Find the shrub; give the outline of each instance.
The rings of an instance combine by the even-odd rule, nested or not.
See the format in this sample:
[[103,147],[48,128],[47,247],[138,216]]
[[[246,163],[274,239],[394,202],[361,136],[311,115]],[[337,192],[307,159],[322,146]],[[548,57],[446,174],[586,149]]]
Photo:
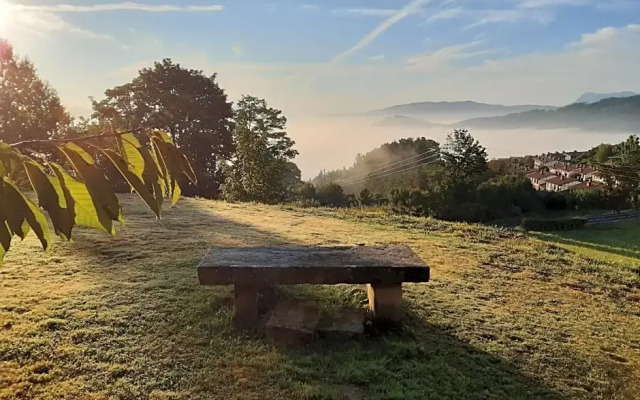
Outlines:
[[572,217],[572,218],[549,219],[535,218],[524,218],[522,221],[522,227],[527,230],[542,231],[559,231],[577,229],[584,227],[588,221],[583,218]]
[[567,209],[568,205],[567,203],[567,199],[562,193],[558,192],[540,192],[539,194],[543,202],[546,209],[549,210],[562,210]]
[[317,199],[322,206],[335,207],[344,207],[348,205],[347,203],[348,199],[347,199],[343,189],[339,184],[335,183],[329,183],[329,184],[317,186],[316,189],[316,193]]

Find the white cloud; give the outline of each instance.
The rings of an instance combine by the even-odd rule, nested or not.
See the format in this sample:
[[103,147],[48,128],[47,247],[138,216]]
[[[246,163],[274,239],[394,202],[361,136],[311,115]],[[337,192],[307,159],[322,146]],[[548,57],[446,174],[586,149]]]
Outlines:
[[352,15],[369,16],[386,17],[393,16],[400,11],[397,9],[391,9],[369,8],[352,8],[350,9],[338,9],[332,10],[333,14],[345,16]]
[[375,55],[377,56],[372,56],[368,57],[368,60],[371,61],[380,61],[385,59],[385,55]]
[[430,72],[439,71],[448,67],[456,66],[458,61],[466,60],[503,52],[503,49],[496,49],[492,48],[484,49],[477,49],[483,43],[480,39],[469,43],[458,44],[444,47],[433,52],[413,55],[407,58],[405,69],[406,71],[421,72]]
[[424,5],[425,5],[431,0],[413,0],[403,8],[395,13],[385,20],[361,39],[353,46],[341,53],[337,55],[330,61],[330,65],[338,63],[370,44],[379,36],[394,25],[412,14],[420,11]]
[[461,17],[465,16],[469,14],[469,10],[464,9],[460,7],[454,7],[456,8],[445,9],[441,10],[428,18],[426,22],[430,22],[440,20],[452,19]]
[[239,56],[243,54],[244,53],[244,49],[240,46],[236,45],[231,48],[233,54]]
[[606,0],[608,1],[599,2],[595,8],[610,11],[628,11],[633,10],[640,9],[640,2],[636,0]]
[[97,33],[92,31],[72,24],[66,21],[58,15],[50,12],[16,9],[12,11],[11,18],[3,28],[6,30],[8,35],[14,34],[18,35],[29,34],[45,37],[52,33],[67,33],[77,37],[88,39],[112,40],[111,36]]
[[220,11],[225,8],[220,5],[168,5],[170,4],[162,5],[146,4],[131,2],[123,2],[121,3],[111,3],[87,5],[58,4],[54,5],[31,5],[11,4],[13,9],[29,11],[54,12],[96,12],[119,11],[134,11],[157,12],[205,12]]
[[573,6],[584,6],[592,4],[592,0],[523,0],[518,7],[530,9],[550,7]]
[[222,5],[195,5],[147,4],[132,2],[122,2],[120,3],[109,3],[86,5],[73,4],[31,5],[8,3],[11,14],[11,19],[3,29],[10,33],[20,32],[44,36],[48,34],[58,32],[70,34],[79,38],[110,40],[111,36],[94,32],[71,23],[62,18],[59,14],[70,13],[81,13],[127,11],[158,12],[211,12],[224,10]]
[[[504,104],[532,103],[543,104],[564,104],[572,101],[585,91],[612,91],[629,90],[640,91],[640,53],[636,51],[640,38],[640,25],[608,28],[585,35],[555,52],[539,52],[510,56],[500,49],[484,48],[482,40],[445,47],[428,54],[418,54],[408,58],[402,65],[367,61],[361,64],[335,65],[329,71],[323,64],[264,64],[236,63],[214,64],[204,70],[210,72],[219,71],[221,83],[231,94],[254,93],[274,101],[284,111],[293,115],[308,113],[345,113],[387,106],[395,103],[430,100],[460,100],[465,99]],[[304,85],[306,77],[312,75],[318,78],[310,85]]]
[[555,19],[555,13],[548,10],[530,9],[503,9],[499,10],[483,10],[479,11],[477,20],[464,28],[468,29],[488,24],[501,23],[512,23],[529,21],[533,21],[542,24],[547,24],[551,22]]
[[[525,22],[535,22],[541,24],[546,24],[552,22],[555,18],[555,12],[550,9],[542,7],[532,7],[536,4],[531,3],[529,8],[522,7],[499,9],[472,9],[460,7],[442,9],[428,18],[426,22],[432,22],[441,20],[458,19],[467,19],[473,21],[464,28],[467,29],[489,24]],[[529,0],[533,2],[546,2],[552,0]],[[580,0],[558,0],[561,1],[582,1]]]

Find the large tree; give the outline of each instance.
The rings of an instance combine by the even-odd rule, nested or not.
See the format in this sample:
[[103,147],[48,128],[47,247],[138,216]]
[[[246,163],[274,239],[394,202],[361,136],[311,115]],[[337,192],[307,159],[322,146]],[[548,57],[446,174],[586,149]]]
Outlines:
[[243,96],[236,106],[235,111],[235,126],[233,138],[236,151],[232,160],[227,166],[225,170],[226,179],[223,191],[226,198],[231,200],[248,201],[255,201],[271,203],[283,200],[296,179],[299,181],[299,171],[291,159],[299,153],[293,148],[294,142],[286,135],[286,118],[280,110],[268,106],[265,100],[250,96]]
[[446,172],[454,179],[467,181],[475,178],[487,171],[488,166],[486,149],[475,139],[471,135],[466,129],[456,129],[447,136],[447,141],[441,153],[441,157],[445,167]]
[[619,145],[617,154],[611,156],[608,163],[598,164],[600,169],[606,175],[608,183],[609,195],[613,202],[621,209],[629,206],[636,207],[640,206],[640,136],[632,135],[624,142]]
[[164,129],[190,160],[198,179],[198,184],[188,186],[185,190],[185,194],[212,197],[216,195],[221,179],[220,167],[222,162],[229,159],[233,151],[232,132],[232,105],[216,81],[216,75],[206,76],[203,71],[185,68],[169,59],[154,63],[153,67],[140,70],[138,76],[130,82],[105,91],[106,98],[100,101],[93,101],[94,112],[93,117],[111,124],[114,128],[129,129],[140,127],[152,127]]
[[70,123],[70,117],[63,107],[55,90],[50,87],[48,83],[40,79],[33,64],[25,58],[21,58],[15,55],[9,42],[0,39],[0,141],[7,143],[13,143],[26,140],[42,140],[56,136]]

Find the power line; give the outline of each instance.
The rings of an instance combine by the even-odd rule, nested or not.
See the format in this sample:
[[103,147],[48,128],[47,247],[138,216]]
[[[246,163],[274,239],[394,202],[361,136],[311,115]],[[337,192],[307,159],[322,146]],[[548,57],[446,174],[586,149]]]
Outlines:
[[382,178],[390,176],[399,173],[403,172],[423,166],[428,165],[430,165],[435,163],[439,160],[432,160],[432,161],[425,163],[414,165],[410,167],[393,172],[378,176],[366,178],[361,180],[348,183],[346,184],[350,185],[367,182],[368,181]]
[[[431,153],[439,152],[441,149],[433,149],[426,151],[396,162],[388,164],[384,166],[376,168],[370,171],[365,175],[353,178],[347,178],[337,181],[337,183],[343,183],[346,181],[358,180],[369,176],[373,173],[379,173],[375,171],[386,172],[388,171],[381,171],[398,164],[402,164],[408,161],[422,156]],[[408,165],[412,164],[412,163],[421,160],[416,160],[405,165],[398,165],[397,167],[391,168],[392,170],[398,168]]]
[[[341,184],[350,184],[361,180],[370,178],[385,174],[389,172],[394,172],[394,170],[398,170],[399,168],[403,168],[417,163],[421,163],[426,160],[432,159],[434,156],[439,158],[439,154],[433,154],[433,155],[421,158],[410,162],[404,165],[400,165],[386,170],[377,172],[373,174],[369,174],[352,179],[347,180],[346,182],[342,182]],[[421,165],[423,164],[418,164]]]
[[435,157],[439,159],[439,154],[436,154],[416,160],[415,160],[407,164],[398,166],[385,171],[381,171],[374,174],[371,174],[354,179],[352,179],[342,184],[352,184],[354,183],[384,175],[391,172],[395,172],[400,169],[410,166],[421,165],[425,165],[424,161],[433,159]]

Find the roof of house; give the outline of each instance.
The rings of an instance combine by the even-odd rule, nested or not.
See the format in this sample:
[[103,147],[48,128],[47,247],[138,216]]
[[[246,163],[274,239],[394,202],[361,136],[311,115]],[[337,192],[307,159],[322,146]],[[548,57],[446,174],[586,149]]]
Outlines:
[[547,181],[546,183],[562,186],[572,182],[580,182],[576,180],[575,179],[563,177],[559,176],[560,177],[553,178]]
[[527,176],[531,179],[542,179],[548,177],[556,175],[546,171],[533,171],[527,174]]
[[576,165],[570,164],[565,164],[561,165],[558,165],[554,167],[555,169],[569,172],[574,171],[580,169],[580,167]]
[[595,170],[594,168],[590,167],[583,167],[578,169],[580,170],[576,172],[578,172],[582,174],[589,174],[594,172]]

